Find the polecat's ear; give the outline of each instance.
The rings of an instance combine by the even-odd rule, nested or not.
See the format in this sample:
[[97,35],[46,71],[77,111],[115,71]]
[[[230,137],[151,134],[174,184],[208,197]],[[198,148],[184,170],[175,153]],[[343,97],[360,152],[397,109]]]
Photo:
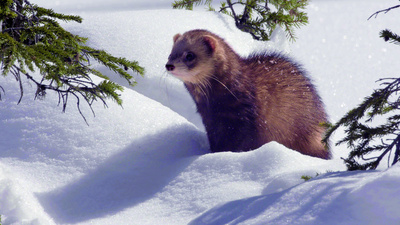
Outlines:
[[178,33],[179,34],[174,35],[173,40],[174,44],[177,40],[177,39],[182,35]]
[[213,37],[209,35],[205,35],[203,38],[204,42],[209,48],[211,52],[214,52],[216,48],[217,44],[217,40]]

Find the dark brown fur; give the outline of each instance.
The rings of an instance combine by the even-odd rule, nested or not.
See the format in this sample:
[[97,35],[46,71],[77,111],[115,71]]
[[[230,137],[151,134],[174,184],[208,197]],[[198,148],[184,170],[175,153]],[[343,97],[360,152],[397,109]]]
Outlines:
[[182,80],[195,102],[206,129],[210,145],[211,151],[215,152],[224,151],[246,151],[255,149],[270,141],[276,141],[303,154],[327,159],[331,158],[328,146],[324,146],[321,141],[325,129],[319,124],[328,120],[320,99],[314,87],[300,66],[278,53],[268,53],[254,54],[246,58],[239,57],[223,39],[214,34],[204,30],[192,30],[182,35],[178,34],[174,36],[174,45],[166,67],[169,72]]

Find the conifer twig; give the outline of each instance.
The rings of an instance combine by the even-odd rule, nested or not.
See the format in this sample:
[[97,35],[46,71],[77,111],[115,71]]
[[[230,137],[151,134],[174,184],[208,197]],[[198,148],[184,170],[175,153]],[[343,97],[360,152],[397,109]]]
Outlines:
[[[289,40],[294,41],[295,37],[293,29],[305,24],[309,21],[306,13],[299,11],[302,9],[308,4],[308,0],[273,0],[275,1],[267,0],[238,0],[234,1],[230,0],[221,1],[221,6],[219,12],[228,15],[234,19],[236,27],[245,32],[250,33],[255,40],[269,41],[270,38],[277,25],[279,25],[286,28],[285,31]],[[204,1],[198,0],[180,0],[173,3],[173,8],[181,8],[192,9],[194,4],[211,3],[211,0]],[[276,10],[271,10],[268,3],[272,4]],[[243,11],[238,12],[236,5],[240,5],[239,9]]]
[[374,16],[375,16],[376,19],[378,15],[378,14],[384,12],[385,14],[389,12],[389,11],[393,9],[398,8],[400,7],[400,5],[398,5],[382,10],[380,10],[372,14],[367,20],[368,20]]
[[[377,116],[382,116],[399,108],[400,103],[398,98],[393,98],[400,90],[400,78],[385,78],[377,80],[383,87],[375,91],[369,96],[357,107],[350,111],[334,125],[330,125],[323,141],[327,142],[332,133],[341,126],[346,127],[345,131],[346,137],[338,141],[336,145],[346,143],[352,150],[347,158],[344,160],[349,170],[365,169],[376,169],[379,164],[386,155],[388,158],[388,165],[392,160],[392,165],[396,164],[399,160],[400,152],[400,115],[395,114],[387,117],[385,124],[376,126],[367,125]],[[379,152],[379,156],[366,158],[366,155],[373,152]],[[381,145],[372,145],[371,143],[377,139],[381,139]],[[365,161],[363,164],[358,163],[356,160],[358,157]],[[387,139],[392,135],[396,135],[395,139]],[[394,159],[390,159],[392,155]],[[383,141],[386,136],[386,141]],[[390,143],[385,142],[390,140]]]

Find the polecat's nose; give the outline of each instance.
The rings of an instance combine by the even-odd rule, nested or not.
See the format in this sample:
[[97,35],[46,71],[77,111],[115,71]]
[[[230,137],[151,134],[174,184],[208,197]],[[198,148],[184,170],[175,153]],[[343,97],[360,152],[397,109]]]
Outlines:
[[171,64],[166,64],[166,66],[165,66],[167,70],[168,71],[173,71],[175,68],[175,66]]

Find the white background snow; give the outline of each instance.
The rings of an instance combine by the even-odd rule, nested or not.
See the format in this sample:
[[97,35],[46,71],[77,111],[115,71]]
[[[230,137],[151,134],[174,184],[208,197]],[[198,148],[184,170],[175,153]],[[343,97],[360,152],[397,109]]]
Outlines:
[[[384,164],[376,171],[348,173],[340,157],[346,157],[349,150],[344,146],[333,146],[333,159],[328,161],[302,155],[273,142],[251,152],[239,153],[210,153],[205,133],[191,99],[181,82],[166,73],[164,67],[172,45],[172,35],[203,27],[221,36],[242,56],[254,51],[282,50],[305,66],[318,89],[332,121],[337,121],[345,112],[354,107],[378,85],[374,82],[381,77],[399,77],[400,66],[397,62],[400,55],[400,47],[385,42],[378,37],[380,29],[390,28],[399,33],[400,10],[395,10],[366,21],[373,12],[400,3],[394,0],[313,0],[307,8],[311,23],[297,31],[298,41],[288,44],[279,32],[269,43],[253,41],[251,36],[237,30],[230,18],[200,9],[194,11],[172,10],[170,0],[106,1],[62,1],[32,0],[32,2],[59,12],[81,15],[85,21],[81,24],[68,23],[63,26],[74,33],[90,38],[89,45],[104,49],[113,54],[137,61],[146,68],[145,78],[137,77],[137,87],[126,87],[122,95],[123,109],[110,101],[107,109],[99,103],[94,106],[95,118],[87,107],[81,106],[90,126],[86,125],[71,100],[66,113],[61,113],[57,95],[49,93],[44,101],[32,101],[35,89],[26,81],[23,101],[18,106],[19,89],[13,77],[0,77],[0,84],[5,90],[0,106],[0,213],[3,224],[255,224],[400,224],[400,164],[389,169]],[[122,79],[103,68],[97,67],[117,82],[126,85]],[[324,174],[306,182],[299,178],[303,175],[315,176],[316,172]],[[340,130],[333,138],[333,144],[344,135]]]

